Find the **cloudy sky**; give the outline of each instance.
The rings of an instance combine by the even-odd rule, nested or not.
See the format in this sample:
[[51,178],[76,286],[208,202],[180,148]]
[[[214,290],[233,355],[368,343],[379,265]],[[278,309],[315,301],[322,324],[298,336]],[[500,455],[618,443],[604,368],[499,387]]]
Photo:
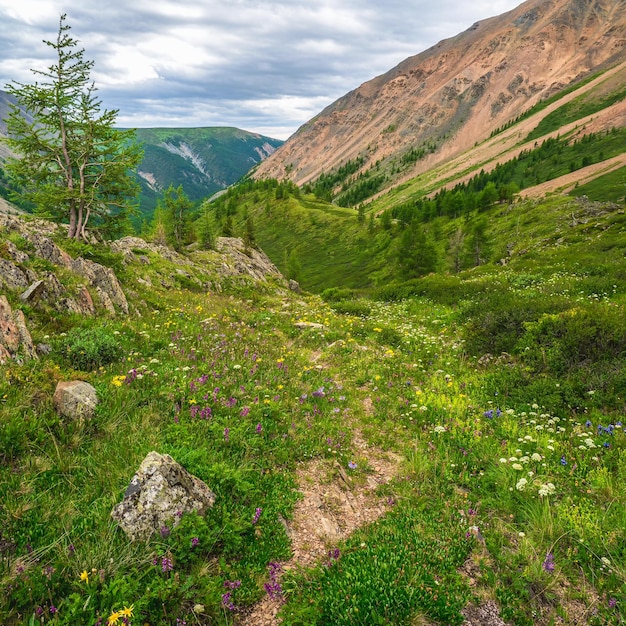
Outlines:
[[96,62],[92,74],[105,109],[119,109],[118,126],[153,127],[233,126],[272,137],[285,139],[329,104],[362,83],[390,69],[404,59],[468,28],[476,21],[502,13],[521,4],[521,0],[119,0],[0,0],[0,90],[10,81],[34,82],[30,69],[45,69],[55,59],[43,41],[56,39],[60,13],[66,13],[72,36],[79,40],[87,58]]

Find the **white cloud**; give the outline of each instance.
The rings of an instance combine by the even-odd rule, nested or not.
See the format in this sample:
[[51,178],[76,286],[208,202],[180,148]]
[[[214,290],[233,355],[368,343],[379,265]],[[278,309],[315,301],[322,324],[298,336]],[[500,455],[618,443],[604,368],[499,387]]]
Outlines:
[[93,76],[105,107],[119,109],[118,121],[125,126],[233,126],[284,139],[338,97],[442,39],[456,35],[476,21],[512,9],[519,3],[515,0],[439,0],[435,3],[425,0],[279,0],[112,0],[102,3],[62,0],[0,0],[0,89],[11,80],[33,81],[30,68],[43,68],[51,62],[50,51],[41,41],[55,39],[60,14],[66,11],[73,36],[78,38],[87,58],[95,61]]

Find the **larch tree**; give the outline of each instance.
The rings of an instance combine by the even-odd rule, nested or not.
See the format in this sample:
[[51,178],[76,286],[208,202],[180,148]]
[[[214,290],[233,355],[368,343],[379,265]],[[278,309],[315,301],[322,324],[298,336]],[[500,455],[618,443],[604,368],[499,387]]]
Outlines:
[[34,204],[36,213],[61,221],[69,221],[68,238],[84,239],[90,217],[97,216],[103,224],[118,221],[136,210],[139,187],[132,173],[143,159],[143,150],[136,141],[134,131],[114,129],[118,110],[103,110],[90,75],[94,62],[84,59],[84,50],[77,48],[78,41],[70,36],[65,13],[60,18],[57,40],[43,42],[54,51],[56,58],[46,71],[30,70],[40,79],[32,84],[13,82],[7,85],[7,91],[16,97],[17,104],[13,106],[7,121],[8,135],[6,142],[16,156],[8,160],[6,169],[20,198]]

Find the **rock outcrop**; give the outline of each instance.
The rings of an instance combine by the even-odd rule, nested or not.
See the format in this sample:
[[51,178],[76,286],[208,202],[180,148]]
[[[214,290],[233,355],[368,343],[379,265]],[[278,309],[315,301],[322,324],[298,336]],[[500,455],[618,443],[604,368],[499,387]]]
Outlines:
[[154,451],[146,456],[130,483],[121,502],[114,508],[111,514],[131,541],[147,541],[152,535],[161,532],[169,532],[170,528],[176,526],[185,513],[196,512],[202,516],[214,503],[215,496],[203,481],[189,473],[169,455],[162,455]]
[[94,416],[96,407],[98,403],[97,393],[93,386],[83,381],[61,381],[57,385],[53,398],[53,403],[58,413],[63,416],[73,420],[89,419]]
[[0,295],[0,365],[12,359],[19,361],[26,359],[37,358],[37,355],[33,345],[32,339],[27,327],[23,312],[19,310],[14,312],[5,295]]

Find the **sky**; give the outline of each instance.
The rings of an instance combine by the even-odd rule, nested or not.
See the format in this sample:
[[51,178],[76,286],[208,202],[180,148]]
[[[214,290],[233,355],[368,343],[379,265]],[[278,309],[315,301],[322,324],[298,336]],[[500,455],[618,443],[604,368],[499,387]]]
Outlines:
[[85,59],[95,61],[91,76],[104,108],[118,110],[116,126],[133,128],[230,126],[284,140],[328,105],[366,81],[388,71],[403,60],[469,28],[475,22],[514,9],[523,0],[96,0],[0,0],[0,90],[12,81],[32,84],[36,79],[32,69],[44,70],[55,61],[54,51],[42,42],[56,40],[60,14],[65,13],[71,34],[85,51]]

